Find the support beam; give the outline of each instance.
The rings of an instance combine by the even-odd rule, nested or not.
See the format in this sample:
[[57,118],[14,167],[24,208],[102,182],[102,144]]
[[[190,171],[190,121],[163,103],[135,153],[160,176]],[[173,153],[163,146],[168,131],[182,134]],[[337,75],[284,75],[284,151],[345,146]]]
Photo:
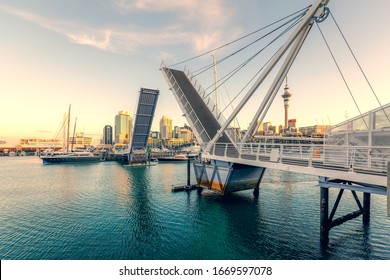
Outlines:
[[336,219],[331,222],[329,226],[329,229],[342,224],[347,221],[351,220],[358,217],[363,214],[364,210],[358,210],[353,212]]
[[264,175],[265,171],[265,168],[264,170],[260,176],[257,184],[255,188],[254,187],[254,191],[253,193],[256,199],[257,198],[259,197],[259,194],[260,184]]
[[187,186],[191,186],[190,173],[191,173],[190,168],[190,161],[191,161],[189,157],[187,160]]
[[371,194],[369,193],[364,193],[363,196],[363,207],[364,211],[363,216],[363,224],[368,224],[370,221],[370,206]]
[[320,190],[320,240],[322,245],[327,245],[329,241],[329,230],[330,230],[328,217],[329,207],[329,189],[327,188],[321,187]]
[[342,196],[344,191],[344,189],[340,189],[339,193],[336,200],[330,215],[329,218],[330,221],[332,221],[336,212],[337,209]]

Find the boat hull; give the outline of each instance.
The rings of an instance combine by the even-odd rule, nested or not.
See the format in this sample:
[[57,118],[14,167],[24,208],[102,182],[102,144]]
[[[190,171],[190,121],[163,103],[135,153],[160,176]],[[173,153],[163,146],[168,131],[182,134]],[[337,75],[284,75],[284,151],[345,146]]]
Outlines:
[[189,159],[175,158],[158,158],[158,161],[161,162],[187,162],[188,160]]
[[44,156],[46,157],[41,157],[43,164],[53,164],[72,163],[89,163],[100,162],[100,156],[80,156],[70,157],[62,156],[64,157],[58,156]]

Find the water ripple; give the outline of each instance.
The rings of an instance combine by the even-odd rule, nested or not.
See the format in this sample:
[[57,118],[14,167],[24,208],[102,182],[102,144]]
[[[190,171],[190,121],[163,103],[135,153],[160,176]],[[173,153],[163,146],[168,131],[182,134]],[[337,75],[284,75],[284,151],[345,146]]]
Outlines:
[[[7,259],[390,259],[390,226],[385,217],[386,199],[380,196],[372,196],[371,223],[365,227],[360,219],[353,220],[331,230],[329,247],[321,248],[319,241],[319,191],[315,177],[278,171],[267,171],[261,185],[259,198],[254,198],[251,191],[245,191],[226,196],[222,196],[205,190],[200,196],[195,192],[171,192],[172,185],[186,184],[186,166],[179,164],[162,164],[154,167],[126,168],[116,163],[109,162],[90,165],[60,165],[44,166],[35,158],[0,159],[0,259]],[[351,194],[345,194],[337,212],[337,216],[356,210],[356,204]],[[334,202],[338,191],[330,190],[330,199]]]

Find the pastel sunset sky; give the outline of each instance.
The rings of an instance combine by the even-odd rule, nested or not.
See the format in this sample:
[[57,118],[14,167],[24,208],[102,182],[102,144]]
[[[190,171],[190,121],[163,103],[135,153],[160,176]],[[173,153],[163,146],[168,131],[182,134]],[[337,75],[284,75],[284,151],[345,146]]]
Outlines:
[[[106,124],[114,126],[114,116],[122,110],[135,112],[139,88],[143,87],[161,90],[152,129],[158,130],[158,122],[164,114],[173,119],[173,124],[181,126],[186,122],[159,68],[162,61],[169,65],[194,56],[224,44],[312,4],[315,0],[245,0],[241,1],[223,0],[162,0],[158,1],[146,0],[0,0],[0,101],[0,139],[11,143],[28,137],[52,138],[70,104],[72,104],[72,117],[78,117],[77,130],[99,140]],[[357,115],[358,111],[320,35],[318,28],[314,26],[288,76],[288,82],[293,95],[290,106],[290,118],[296,118],[298,126],[318,124],[335,124]],[[328,5],[347,39],[382,104],[390,103],[390,28],[390,0],[357,1],[353,0],[331,0]],[[336,30],[333,21],[330,17],[320,25],[335,53],[362,113],[379,106]],[[283,124],[283,86],[265,119],[275,124]],[[235,81],[221,89],[221,106],[228,103],[244,85],[247,81]],[[241,128],[245,129],[253,116],[249,113],[238,116]],[[260,68],[252,64],[247,71],[255,72]],[[217,73],[223,73],[226,66],[220,64]],[[199,82],[206,87],[208,82],[199,78]],[[216,51],[216,57],[222,57],[225,53]],[[212,63],[211,55],[202,59]],[[257,101],[261,104],[261,91]],[[184,65],[178,65],[177,69],[183,69]],[[252,102],[251,106],[256,107],[256,102]],[[224,98],[222,92],[229,93]]]

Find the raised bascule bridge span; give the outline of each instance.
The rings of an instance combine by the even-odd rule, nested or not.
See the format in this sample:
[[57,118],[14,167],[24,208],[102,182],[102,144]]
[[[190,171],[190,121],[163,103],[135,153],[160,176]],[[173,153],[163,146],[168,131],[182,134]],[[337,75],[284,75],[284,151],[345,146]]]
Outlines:
[[[258,129],[264,118],[313,25],[322,23],[331,14],[326,0],[317,0],[314,4],[302,10],[297,20],[293,23],[289,37],[259,72],[255,81],[228,118],[224,118],[220,109],[196,79],[194,74],[187,69],[177,70],[162,63],[160,68],[168,84],[202,148],[200,161],[193,163],[199,192],[204,188],[224,194],[244,190],[253,189],[256,196],[258,196],[262,178],[267,168],[314,175],[319,177],[320,197],[320,237],[323,244],[328,244],[330,228],[362,215],[364,224],[370,221],[370,194],[388,195],[390,151],[390,104],[383,106],[378,99],[379,108],[370,111],[359,116],[332,127],[331,132],[321,139],[277,138],[264,137],[254,142],[251,134]],[[268,90],[243,137],[238,137],[230,126],[237,115],[251,99],[253,95],[266,78],[277,72]],[[343,217],[333,218],[345,190],[351,190],[357,204],[357,210]],[[329,188],[339,188],[339,194],[329,214]],[[357,192],[363,193],[363,203],[361,203]],[[390,216],[390,200],[388,196],[388,213]]]

